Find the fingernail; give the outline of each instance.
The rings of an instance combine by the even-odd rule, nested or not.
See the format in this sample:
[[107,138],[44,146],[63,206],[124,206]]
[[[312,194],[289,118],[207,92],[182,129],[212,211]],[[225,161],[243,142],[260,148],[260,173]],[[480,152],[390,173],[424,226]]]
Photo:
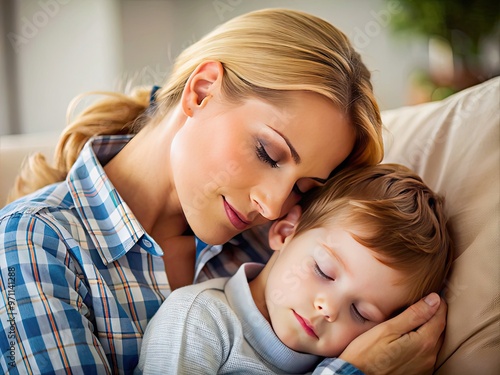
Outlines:
[[425,297],[424,302],[425,302],[430,306],[435,306],[439,301],[439,297],[437,294],[433,293]]

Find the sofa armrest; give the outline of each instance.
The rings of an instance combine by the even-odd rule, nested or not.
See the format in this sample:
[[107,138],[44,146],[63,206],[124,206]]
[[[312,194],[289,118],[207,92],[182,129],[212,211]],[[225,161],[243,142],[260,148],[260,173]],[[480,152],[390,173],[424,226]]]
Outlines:
[[49,161],[51,160],[57,141],[59,137],[59,133],[46,132],[46,133],[12,135],[0,136],[0,207],[4,206],[9,192],[12,187],[24,159],[29,155],[39,152],[46,156]]

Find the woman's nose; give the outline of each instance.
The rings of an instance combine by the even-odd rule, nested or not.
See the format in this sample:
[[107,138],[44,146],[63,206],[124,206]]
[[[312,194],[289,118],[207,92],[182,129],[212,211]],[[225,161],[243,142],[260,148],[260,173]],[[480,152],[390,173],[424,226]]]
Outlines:
[[[277,220],[281,215],[284,207],[291,194],[293,185],[279,180],[268,184],[259,186],[254,189],[252,200],[256,205],[259,212],[262,216],[269,220]],[[294,204],[291,202],[290,207]]]
[[332,322],[336,320],[337,318],[338,313],[338,309],[334,306],[334,302],[333,304],[325,299],[319,298],[315,300],[314,305],[316,310],[322,314],[328,322]]

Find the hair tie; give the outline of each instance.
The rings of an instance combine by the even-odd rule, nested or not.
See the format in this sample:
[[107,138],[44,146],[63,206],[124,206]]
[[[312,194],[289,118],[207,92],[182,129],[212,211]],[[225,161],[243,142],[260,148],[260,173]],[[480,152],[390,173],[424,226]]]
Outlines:
[[155,105],[156,99],[156,95],[157,91],[162,87],[155,85],[152,88],[150,95],[150,106],[154,107]]

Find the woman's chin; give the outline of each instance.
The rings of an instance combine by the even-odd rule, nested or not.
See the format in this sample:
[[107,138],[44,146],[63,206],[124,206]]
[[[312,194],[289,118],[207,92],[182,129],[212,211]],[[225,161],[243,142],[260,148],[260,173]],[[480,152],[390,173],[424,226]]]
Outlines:
[[216,231],[218,232],[211,231],[207,231],[206,229],[198,232],[194,231],[198,239],[209,245],[220,245],[225,243],[232,239],[235,235],[239,234],[237,232],[231,233],[224,231]]

